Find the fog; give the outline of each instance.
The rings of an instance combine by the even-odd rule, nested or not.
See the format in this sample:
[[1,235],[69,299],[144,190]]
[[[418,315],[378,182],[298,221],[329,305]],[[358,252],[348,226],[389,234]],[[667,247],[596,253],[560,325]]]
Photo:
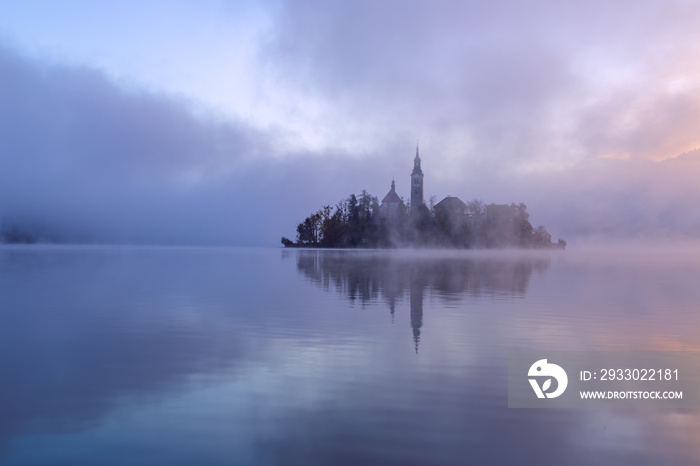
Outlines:
[[[293,164],[271,151],[274,135],[256,130],[244,124],[197,112],[195,106],[182,99],[140,91],[111,81],[96,70],[30,63],[9,50],[0,51],[0,73],[4,78],[0,94],[3,137],[0,141],[0,210],[5,224],[25,226],[50,240],[69,241],[180,243],[259,244],[279,235],[278,231],[268,235],[270,228],[280,229],[295,218],[284,214],[284,191],[295,185],[308,186],[312,180],[297,163]],[[320,168],[333,162],[314,160],[314,165]],[[298,192],[297,199],[314,194]],[[303,164],[304,154],[296,154]]]
[[[294,237],[297,224],[312,212],[366,189],[381,199],[395,178],[399,195],[409,197],[409,175],[417,139],[421,146],[426,198],[450,195],[496,203],[525,202],[533,226],[545,225],[554,238],[565,238],[571,247],[593,241],[676,241],[700,237],[697,178],[700,161],[700,85],[697,59],[699,6],[691,2],[588,2],[584,5],[563,5],[545,1],[525,6],[507,1],[484,4],[456,2],[366,2],[329,5],[311,0],[293,3],[261,4],[270,25],[251,47],[250,67],[240,71],[258,84],[250,90],[235,83],[222,95],[248,95],[251,108],[219,106],[210,98],[185,89],[145,85],[137,74],[124,78],[107,66],[66,59],[62,54],[29,53],[20,30],[0,21],[0,56],[0,221],[4,229],[18,226],[42,240],[56,242],[256,245],[277,246],[281,236]],[[190,65],[183,52],[179,63],[176,45],[162,48],[174,73]],[[191,39],[202,56],[226,46],[204,43],[200,32],[193,30]],[[136,52],[137,37],[119,44],[125,54]]]

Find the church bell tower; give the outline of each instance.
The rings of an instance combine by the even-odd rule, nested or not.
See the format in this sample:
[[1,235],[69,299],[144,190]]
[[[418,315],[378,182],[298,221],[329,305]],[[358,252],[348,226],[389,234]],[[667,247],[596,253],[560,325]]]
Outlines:
[[411,196],[410,203],[412,210],[424,204],[423,180],[424,176],[421,167],[421,160],[419,154],[419,150],[417,145],[416,150],[416,154],[414,160],[414,167],[411,176]]

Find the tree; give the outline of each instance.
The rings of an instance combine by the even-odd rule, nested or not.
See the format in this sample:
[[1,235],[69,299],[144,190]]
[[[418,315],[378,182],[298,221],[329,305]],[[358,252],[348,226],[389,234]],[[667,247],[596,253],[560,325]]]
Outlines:
[[297,226],[297,243],[301,245],[312,245],[315,243],[315,239],[313,227],[313,220],[310,216]]
[[485,206],[484,202],[480,199],[475,198],[470,201],[466,203],[468,212],[472,214],[479,215],[484,214],[485,210]]
[[342,246],[344,225],[343,225],[341,212],[337,209],[331,216],[329,211],[328,215],[324,217],[322,228],[322,237],[320,241],[320,246],[325,247],[338,247]]
[[544,226],[538,226],[535,230],[533,234],[533,246],[541,248],[548,248],[552,246],[551,236],[548,232]]
[[434,210],[436,203],[437,205],[437,200],[435,195],[431,195],[429,198],[429,204],[428,202],[429,211],[434,214]]

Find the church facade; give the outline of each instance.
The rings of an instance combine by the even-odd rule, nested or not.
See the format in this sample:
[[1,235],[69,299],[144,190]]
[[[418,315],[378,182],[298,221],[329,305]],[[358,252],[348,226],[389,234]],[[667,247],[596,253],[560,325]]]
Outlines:
[[392,180],[391,185],[391,189],[383,199],[380,206],[380,214],[382,218],[397,218],[401,209],[405,209],[405,206],[402,200],[398,195],[395,190],[395,182],[396,181]]

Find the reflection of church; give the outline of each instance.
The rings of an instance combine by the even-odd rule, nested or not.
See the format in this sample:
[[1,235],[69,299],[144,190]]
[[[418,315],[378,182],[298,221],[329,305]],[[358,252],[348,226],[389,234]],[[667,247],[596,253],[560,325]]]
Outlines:
[[390,253],[353,255],[343,251],[321,250],[301,250],[296,252],[297,268],[309,281],[329,291],[339,292],[351,301],[358,301],[363,305],[383,301],[388,307],[393,320],[397,303],[407,302],[414,349],[418,352],[424,325],[424,306],[425,294],[434,295],[439,299],[456,305],[467,296],[489,296],[501,299],[520,299],[525,296],[533,270],[544,271],[549,267],[549,260],[527,257],[448,257],[444,256],[430,257],[413,257]]

